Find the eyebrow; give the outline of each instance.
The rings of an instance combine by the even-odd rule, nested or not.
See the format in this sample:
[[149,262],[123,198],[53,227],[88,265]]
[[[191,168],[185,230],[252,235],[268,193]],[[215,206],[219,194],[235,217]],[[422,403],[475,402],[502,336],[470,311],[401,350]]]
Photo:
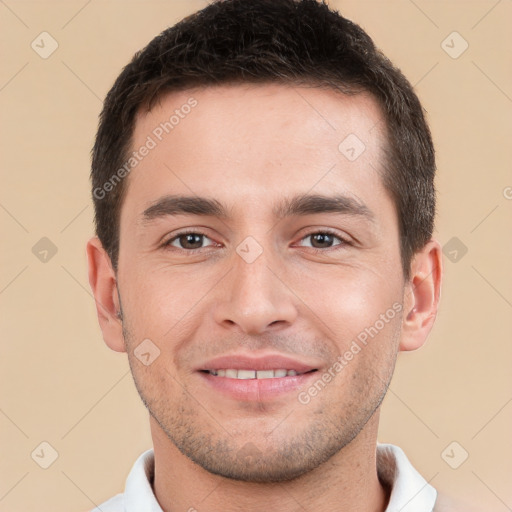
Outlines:
[[274,216],[279,219],[290,216],[296,216],[323,213],[335,213],[362,217],[371,222],[375,222],[375,215],[363,202],[353,197],[338,194],[330,196],[322,195],[314,195],[302,194],[289,199],[283,200],[281,204],[274,208]]
[[[375,223],[375,215],[366,205],[356,198],[339,194],[330,196],[320,195],[302,194],[283,200],[273,208],[273,214],[278,219],[293,216],[300,216],[323,213],[335,213],[360,217]],[[152,203],[142,214],[142,223],[148,223],[153,220],[167,216],[182,215],[213,216],[223,219],[230,219],[229,210],[217,200],[199,196],[167,195]]]

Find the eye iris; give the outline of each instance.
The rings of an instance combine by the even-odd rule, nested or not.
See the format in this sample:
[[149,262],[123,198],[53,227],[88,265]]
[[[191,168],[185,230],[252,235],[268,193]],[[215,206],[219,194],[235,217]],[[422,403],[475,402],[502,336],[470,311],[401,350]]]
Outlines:
[[184,248],[192,249],[201,248],[203,235],[198,234],[194,233],[190,233],[188,234],[184,234],[179,237],[180,245]]
[[[328,247],[332,246],[333,239],[333,235],[326,233],[320,233],[312,235],[311,234],[312,241],[312,245],[313,247],[317,247],[316,242],[320,244],[319,248]],[[323,244],[328,244],[326,245],[321,245]]]

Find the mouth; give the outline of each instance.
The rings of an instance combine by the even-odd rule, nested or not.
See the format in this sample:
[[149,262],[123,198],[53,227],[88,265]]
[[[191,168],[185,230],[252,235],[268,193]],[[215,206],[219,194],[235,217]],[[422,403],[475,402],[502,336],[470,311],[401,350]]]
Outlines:
[[247,369],[232,369],[216,369],[202,370],[200,371],[216,377],[243,380],[258,379],[256,380],[267,379],[272,379],[297,376],[315,372],[317,371],[317,369],[313,369],[301,372],[293,369],[267,369],[263,370]]
[[275,400],[291,400],[293,395],[316,378],[314,374],[322,368],[323,361],[317,360],[311,360],[307,361],[302,358],[292,358],[285,354],[262,352],[253,352],[251,353],[237,353],[229,354],[205,361],[195,369],[205,386],[205,392],[212,392],[217,396],[223,396],[231,400],[246,402],[269,402]]

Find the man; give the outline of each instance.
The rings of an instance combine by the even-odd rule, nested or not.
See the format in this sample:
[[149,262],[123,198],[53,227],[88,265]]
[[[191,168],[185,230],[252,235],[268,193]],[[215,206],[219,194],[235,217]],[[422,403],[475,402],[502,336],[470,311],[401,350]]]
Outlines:
[[96,511],[297,511],[301,510],[419,512],[446,510],[435,489],[422,478],[397,446],[377,444],[379,412],[399,351],[416,349],[424,343],[434,323],[439,301],[442,271],[440,244],[432,238],[435,213],[434,149],[419,101],[405,77],[378,51],[362,29],[315,0],[228,0],[214,3],[162,33],[132,59],[106,97],[93,152],[92,176],[97,236],[88,242],[89,276],[104,340],[112,350],[126,352],[137,389],[149,413],[154,448],[140,455],[128,477],[125,491],[99,506]]

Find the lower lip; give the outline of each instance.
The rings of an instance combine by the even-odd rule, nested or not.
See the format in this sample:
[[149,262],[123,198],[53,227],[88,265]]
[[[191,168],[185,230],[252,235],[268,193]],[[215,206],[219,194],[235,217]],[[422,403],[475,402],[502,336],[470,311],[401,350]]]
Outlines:
[[243,401],[262,401],[275,398],[281,395],[295,391],[306,385],[309,380],[318,376],[318,371],[299,375],[265,379],[237,379],[215,376],[205,372],[198,372],[213,389],[222,393],[230,398]]

